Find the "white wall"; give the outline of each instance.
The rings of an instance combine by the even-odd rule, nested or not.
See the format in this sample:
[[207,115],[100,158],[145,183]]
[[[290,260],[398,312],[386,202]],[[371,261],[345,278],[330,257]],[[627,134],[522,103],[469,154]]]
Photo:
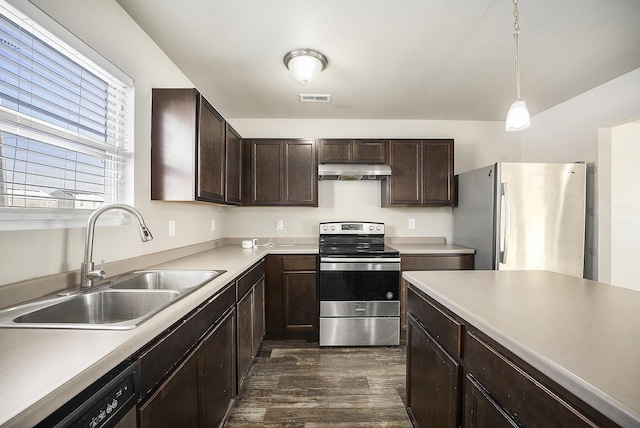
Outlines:
[[610,195],[610,198],[601,198],[600,211],[602,223],[609,225],[608,229],[601,231],[601,250],[607,247],[610,257],[604,257],[604,253],[600,260],[601,270],[601,280],[624,287],[640,290],[640,285],[637,274],[637,258],[640,253],[640,170],[637,163],[640,158],[640,121],[619,126],[603,131],[600,140],[600,169],[602,177],[600,184],[600,193]]

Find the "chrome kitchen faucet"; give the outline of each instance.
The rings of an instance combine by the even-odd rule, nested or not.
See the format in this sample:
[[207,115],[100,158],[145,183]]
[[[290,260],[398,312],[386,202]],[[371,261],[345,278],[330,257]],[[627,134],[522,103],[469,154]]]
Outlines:
[[90,288],[93,284],[94,280],[104,279],[106,274],[104,270],[104,259],[99,269],[94,269],[94,263],[92,262],[93,242],[95,224],[99,216],[105,212],[111,210],[118,209],[126,211],[133,215],[138,221],[141,238],[143,242],[151,241],[153,237],[144,222],[142,215],[136,209],[129,205],[123,204],[109,204],[96,209],[91,215],[88,220],[86,236],[84,261],[81,265],[81,288]]

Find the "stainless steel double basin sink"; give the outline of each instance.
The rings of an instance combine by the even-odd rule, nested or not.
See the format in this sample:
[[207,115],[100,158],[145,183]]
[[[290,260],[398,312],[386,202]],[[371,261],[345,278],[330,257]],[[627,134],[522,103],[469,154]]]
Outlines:
[[0,311],[0,328],[48,328],[126,330],[133,328],[186,295],[206,284],[226,271],[222,270],[145,270],[127,273],[94,286],[87,290],[77,289],[68,293],[50,296]]

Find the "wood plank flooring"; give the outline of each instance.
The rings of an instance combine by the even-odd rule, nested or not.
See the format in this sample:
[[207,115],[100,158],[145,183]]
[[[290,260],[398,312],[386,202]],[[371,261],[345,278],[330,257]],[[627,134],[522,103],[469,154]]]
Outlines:
[[330,427],[345,428],[356,427],[379,428],[408,428],[412,426],[407,415],[404,404],[405,390],[406,361],[405,346],[387,347],[319,348],[317,343],[290,341],[265,341],[262,346],[251,368],[237,402],[225,426],[229,428],[262,427],[312,428]]

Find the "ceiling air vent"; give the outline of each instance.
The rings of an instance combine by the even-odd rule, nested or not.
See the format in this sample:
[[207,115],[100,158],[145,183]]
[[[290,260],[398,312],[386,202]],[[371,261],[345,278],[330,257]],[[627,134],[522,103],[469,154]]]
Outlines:
[[329,94],[300,94],[300,102],[305,103],[327,103],[331,102],[331,95]]

